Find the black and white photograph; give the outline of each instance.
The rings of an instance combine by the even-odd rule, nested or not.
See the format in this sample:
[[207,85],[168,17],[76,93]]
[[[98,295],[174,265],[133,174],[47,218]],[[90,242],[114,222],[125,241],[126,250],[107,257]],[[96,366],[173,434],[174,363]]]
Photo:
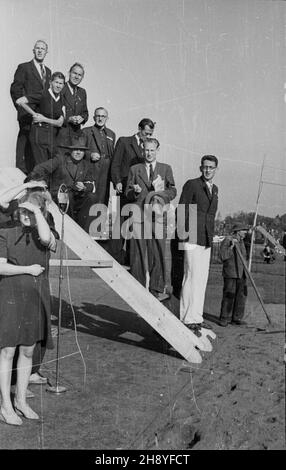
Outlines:
[[1,68],[4,84],[1,95],[0,141],[0,451],[43,451],[43,459],[65,450],[70,462],[97,465],[190,465],[198,462],[193,451],[285,450],[285,359],[286,173],[286,104],[285,43],[286,1],[277,0],[0,0]]

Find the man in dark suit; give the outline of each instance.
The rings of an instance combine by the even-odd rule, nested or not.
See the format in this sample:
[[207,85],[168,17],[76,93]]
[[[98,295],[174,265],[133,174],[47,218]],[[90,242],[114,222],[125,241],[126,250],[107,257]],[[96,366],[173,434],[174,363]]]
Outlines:
[[46,161],[35,166],[30,176],[31,179],[41,179],[47,181],[52,198],[57,202],[58,191],[61,184],[65,184],[68,188],[69,202],[68,214],[83,228],[85,224],[85,212],[84,210],[85,204],[88,204],[95,187],[90,164],[85,157],[85,152],[87,148],[84,137],[74,138],[72,140],[71,145],[67,146],[68,151],[64,154],[58,154],[53,158]]
[[44,60],[48,51],[48,47],[45,41],[39,40],[35,44],[33,51],[34,55],[34,59],[29,62],[23,63],[18,66],[14,76],[14,80],[10,88],[10,94],[17,111],[17,117],[19,124],[19,130],[16,147],[16,167],[20,169],[26,174],[31,171],[34,165],[32,150],[30,144],[29,137],[32,121],[32,116],[19,105],[29,103],[30,107],[34,110],[39,102],[44,91],[48,90],[51,77],[51,70],[44,65]]
[[245,269],[242,262],[237,253],[236,247],[238,247],[244,259],[246,260],[246,251],[244,241],[248,228],[240,223],[234,225],[232,230],[233,234],[230,236],[225,237],[220,246],[220,257],[223,263],[223,268],[222,272],[224,283],[223,292],[223,296],[221,304],[220,320],[219,324],[224,327],[231,323],[235,325],[246,325],[247,323],[243,320],[247,295],[247,282]]
[[102,107],[97,107],[94,112],[94,126],[84,128],[83,131],[87,138],[87,145],[89,149],[86,153],[86,157],[90,160],[93,173],[93,178],[96,183],[95,202],[108,205],[110,190],[110,168],[111,160],[113,156],[116,137],[114,132],[105,126],[108,118],[108,113],[106,109]]
[[79,86],[84,76],[84,67],[79,63],[74,63],[69,70],[69,79],[66,83],[61,93],[66,114],[64,123],[59,133],[58,140],[60,146],[64,146],[68,145],[72,138],[81,134],[81,127],[88,121],[87,97],[86,90]]
[[[199,328],[208,326],[203,322],[203,312],[205,293],[208,277],[212,241],[214,232],[214,224],[218,201],[218,188],[213,182],[218,163],[218,159],[212,155],[206,155],[202,157],[200,169],[201,173],[201,177],[187,181],[183,187],[177,211],[177,230],[179,239],[183,242],[184,256],[185,260],[184,265],[184,276],[180,299],[180,318],[182,322],[199,335]],[[196,205],[191,207],[188,205]]]
[[[122,209],[128,202],[125,195],[129,170],[131,166],[144,161],[144,152],[143,147],[145,138],[152,136],[155,126],[155,122],[148,118],[143,118],[138,125],[138,131],[135,135],[128,137],[120,137],[117,142],[114,153],[111,165],[111,179],[115,189],[120,198],[120,206],[117,210],[121,213]],[[124,256],[123,244],[124,246],[124,236],[117,240],[113,240],[113,256],[120,262],[129,264],[129,253],[128,248],[129,244],[126,244],[126,253]],[[120,227],[124,223],[125,217],[120,216]]]
[[[147,138],[144,143],[144,148],[145,162],[135,165],[130,168],[126,191],[126,196],[129,201],[134,203],[132,209],[133,236],[130,240],[130,272],[142,285],[146,287],[146,273],[148,270],[150,278],[149,287],[150,292],[161,301],[169,297],[165,292],[166,282],[165,252],[166,234],[166,213],[164,213],[169,207],[170,201],[175,198],[176,194],[175,184],[171,167],[166,164],[157,162],[157,153],[159,149],[159,143],[157,139],[153,138]],[[153,205],[153,211],[151,205],[148,210],[146,204]]]

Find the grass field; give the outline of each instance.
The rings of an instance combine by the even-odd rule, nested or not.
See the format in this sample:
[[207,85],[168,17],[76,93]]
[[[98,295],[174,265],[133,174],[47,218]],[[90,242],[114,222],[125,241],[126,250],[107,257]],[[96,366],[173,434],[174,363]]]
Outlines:
[[[286,264],[282,255],[276,255],[275,263],[269,264],[264,263],[261,253],[263,247],[260,245],[256,245],[255,247],[251,270],[251,273],[257,287],[261,293],[264,302],[266,303],[285,304],[285,270]],[[213,257],[211,265],[209,281],[212,285],[222,285],[222,279],[221,274],[222,270],[222,266],[217,257]]]

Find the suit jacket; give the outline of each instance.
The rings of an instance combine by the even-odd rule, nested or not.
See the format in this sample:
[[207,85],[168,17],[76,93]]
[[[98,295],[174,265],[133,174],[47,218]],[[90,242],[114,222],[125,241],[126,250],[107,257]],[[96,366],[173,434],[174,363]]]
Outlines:
[[[220,249],[220,257],[223,262],[223,277],[228,278],[237,278],[241,279],[244,273],[244,267],[234,247],[233,249],[230,248],[231,242],[231,237],[225,237],[221,244]],[[246,260],[246,251],[243,239],[238,244],[238,245],[243,256]]]
[[18,120],[20,125],[31,124],[33,118],[22,107],[16,105],[16,100],[22,96],[26,96],[29,102],[29,106],[34,110],[39,102],[44,91],[48,90],[51,77],[51,70],[45,66],[46,72],[46,76],[45,87],[43,84],[42,80],[33,60],[29,62],[23,63],[18,66],[14,76],[14,80],[10,88],[11,97],[18,113]]
[[76,95],[71,93],[68,84],[66,83],[61,93],[66,111],[66,117],[64,125],[69,125],[68,120],[71,116],[75,116],[79,115],[85,118],[81,125],[84,125],[88,118],[87,99],[87,95],[85,89],[77,86],[77,91]]
[[[127,185],[125,195],[128,200],[137,204],[142,212],[144,208],[145,199],[150,192],[155,190],[152,184],[148,179],[148,176],[145,163],[141,163],[135,165],[130,168],[129,172]],[[164,200],[166,204],[176,197],[177,192],[175,186],[172,169],[170,165],[158,162],[156,162],[154,173],[154,180],[159,174],[164,182],[164,190],[160,191],[160,195]],[[132,185],[137,184],[143,189],[140,193],[135,193]],[[133,214],[133,220],[136,221],[136,214]],[[141,216],[140,221],[143,221]]]
[[[86,136],[87,140],[87,145],[90,149],[86,151],[86,155],[89,159],[92,152],[98,152],[101,156],[102,152],[100,146],[101,138],[99,129],[95,125],[81,129]],[[114,132],[110,128],[105,128],[107,140],[108,155],[110,158],[113,156],[116,137]]]
[[53,197],[57,194],[59,187],[62,183],[66,184],[69,189],[76,192],[75,183],[80,182],[86,183],[87,189],[81,193],[92,192],[94,187],[92,176],[92,173],[89,162],[84,158],[76,164],[74,164],[68,152],[64,155],[60,154],[55,157],[35,166],[31,173],[31,177],[42,178],[47,181],[49,181],[50,191]]
[[[99,203],[108,204],[110,189],[110,166],[112,157],[114,152],[114,148],[116,137],[114,132],[110,128],[105,128],[107,147],[107,155],[102,155],[100,130],[95,125],[82,129],[87,141],[87,145],[90,149],[86,151],[86,158],[89,159],[92,170],[93,174],[93,178],[96,183],[96,201]],[[90,160],[91,152],[98,152],[101,156],[100,160],[94,162]]]
[[[202,177],[200,177],[195,179],[189,180],[184,184],[178,205],[185,205],[183,213],[184,213],[184,217],[180,216],[177,208],[177,231],[179,239],[186,241],[190,241],[199,245],[207,247],[211,247],[214,231],[214,227],[215,215],[217,210],[218,200],[218,188],[214,183],[212,189],[212,195],[209,191],[205,181]],[[189,204],[197,204],[197,234],[196,241],[192,241],[189,237],[184,238],[180,235],[193,229],[189,225]]]
[[143,162],[142,151],[140,147],[137,142],[135,135],[130,137],[120,137],[117,142],[114,153],[111,165],[111,179],[114,185],[121,182],[123,186],[123,192],[125,191],[129,172],[129,168],[133,165]]

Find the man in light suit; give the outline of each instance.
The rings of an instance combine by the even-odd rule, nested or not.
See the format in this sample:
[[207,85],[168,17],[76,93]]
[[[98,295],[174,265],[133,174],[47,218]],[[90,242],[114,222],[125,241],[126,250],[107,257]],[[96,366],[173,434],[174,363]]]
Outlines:
[[[133,223],[133,236],[130,240],[130,272],[142,285],[146,287],[146,272],[149,271],[150,278],[149,287],[150,292],[161,301],[169,297],[165,292],[166,280],[165,255],[166,232],[163,226],[162,230],[158,230],[156,224],[160,223],[164,226],[165,221],[163,212],[169,204],[171,200],[175,198],[176,192],[175,184],[171,167],[166,164],[157,162],[157,155],[159,148],[159,143],[157,139],[153,138],[147,138],[144,143],[144,163],[140,163],[131,167],[129,173],[126,191],[126,196],[129,201],[135,204],[132,221]],[[155,204],[154,210],[147,209],[148,213],[146,213],[146,204]],[[148,230],[146,226],[149,222],[151,233],[147,234]],[[143,217],[145,209],[145,218]]]
[[[189,180],[184,184],[179,202],[178,210],[183,209],[177,216],[177,230],[179,239],[183,242],[184,256],[184,276],[180,299],[180,318],[183,323],[199,336],[201,327],[208,327],[203,320],[203,312],[205,293],[208,278],[210,259],[212,241],[214,232],[214,224],[218,201],[218,188],[213,182],[218,163],[218,159],[212,155],[206,155],[202,157],[200,169],[201,173],[201,177]],[[196,205],[196,228],[195,225],[195,220],[189,220],[189,205]]]
[[96,184],[95,202],[108,205],[110,190],[110,168],[111,160],[113,156],[116,137],[114,132],[105,126],[108,119],[108,111],[102,107],[97,107],[94,112],[94,125],[83,129],[83,133],[87,136],[87,145],[89,149],[86,153],[86,157],[90,159],[92,171],[93,171],[93,178]]
[[58,140],[59,146],[67,146],[75,136],[77,139],[81,134],[81,127],[88,121],[87,97],[86,90],[79,86],[84,76],[84,69],[82,65],[76,62],[71,67],[69,71],[69,79],[66,83],[61,93],[66,114],[64,123],[59,133]]
[[[155,126],[155,122],[148,118],[143,118],[138,125],[138,131],[135,135],[127,137],[120,137],[117,141],[111,165],[111,179],[115,189],[120,198],[120,214],[124,205],[128,203],[125,195],[129,170],[131,166],[144,161],[144,152],[143,147],[145,138],[152,136]],[[129,243],[126,244],[126,252],[123,251],[124,239],[123,237],[119,240],[113,240],[113,256],[120,262],[129,264]],[[120,216],[120,227],[124,223],[125,217]]]
[[26,174],[30,172],[34,165],[32,150],[30,144],[29,137],[32,121],[32,116],[25,111],[21,105],[29,103],[29,106],[34,110],[39,102],[44,91],[48,91],[51,77],[51,70],[44,65],[44,60],[48,51],[48,47],[45,41],[39,39],[35,44],[33,50],[34,58],[29,62],[23,63],[18,66],[14,76],[14,80],[10,88],[10,94],[17,111],[17,117],[19,124],[19,130],[16,147],[16,167],[20,169]]

